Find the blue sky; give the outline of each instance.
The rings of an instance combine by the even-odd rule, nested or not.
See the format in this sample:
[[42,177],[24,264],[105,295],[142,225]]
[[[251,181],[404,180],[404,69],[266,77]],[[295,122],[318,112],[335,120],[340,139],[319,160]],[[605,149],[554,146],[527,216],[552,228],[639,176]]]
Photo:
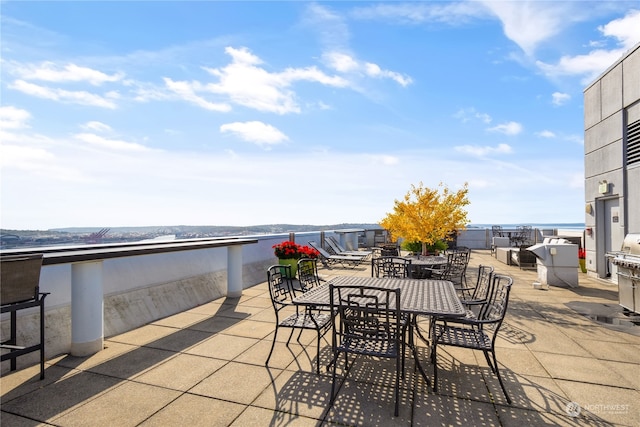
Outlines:
[[381,220],[415,183],[436,188],[440,182],[455,190],[468,182],[470,223],[506,223],[583,222],[584,216],[583,89],[640,40],[640,4],[617,1],[575,1],[269,2],[217,1],[1,2],[1,227],[12,229],[41,229],[75,226],[212,225],[374,223]]

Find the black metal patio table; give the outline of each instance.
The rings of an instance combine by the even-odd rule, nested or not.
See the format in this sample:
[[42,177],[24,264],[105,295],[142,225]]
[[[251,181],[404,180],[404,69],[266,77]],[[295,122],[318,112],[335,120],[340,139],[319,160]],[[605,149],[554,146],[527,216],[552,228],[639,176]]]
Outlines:
[[440,269],[445,267],[448,262],[448,258],[444,256],[432,255],[420,255],[416,256],[406,256],[402,257],[411,261],[410,269],[412,278],[419,279],[427,279],[431,278],[431,271],[435,269]]
[[[330,306],[329,284],[336,286],[348,285],[371,286],[392,289],[400,288],[400,310],[414,318],[418,315],[437,316],[464,316],[466,312],[457,294],[452,282],[444,280],[387,278],[338,276],[297,297],[292,301],[296,304],[308,306]],[[408,344],[412,349],[416,364],[429,385],[430,381],[419,362],[416,348],[411,334]]]

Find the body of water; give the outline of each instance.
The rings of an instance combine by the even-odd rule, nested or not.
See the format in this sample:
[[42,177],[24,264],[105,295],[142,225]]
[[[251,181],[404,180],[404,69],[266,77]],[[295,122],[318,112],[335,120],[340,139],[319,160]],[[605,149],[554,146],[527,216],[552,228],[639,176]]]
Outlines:
[[585,223],[541,223],[537,224],[533,223],[522,224],[518,223],[516,224],[469,224],[467,228],[486,228],[490,229],[494,225],[499,225],[506,229],[514,229],[518,226],[529,225],[533,228],[542,229],[560,229],[565,230],[580,231],[585,229]]

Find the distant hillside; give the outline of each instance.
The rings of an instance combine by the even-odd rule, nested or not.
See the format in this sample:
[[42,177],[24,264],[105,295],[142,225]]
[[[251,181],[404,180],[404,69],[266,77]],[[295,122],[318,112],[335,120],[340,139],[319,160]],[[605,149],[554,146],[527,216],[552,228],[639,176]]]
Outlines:
[[[377,229],[382,228],[377,224],[367,224],[343,223],[342,224],[324,225],[315,225],[273,224],[242,226],[188,226],[184,225],[166,226],[119,227],[110,227],[110,233],[158,233],[171,234],[194,233],[201,234],[220,233],[263,234],[287,232],[296,232],[326,230],[353,228],[372,229]],[[92,233],[108,227],[69,227],[67,228],[58,228],[47,230],[54,232],[79,233]],[[3,232],[8,232],[11,230],[3,230]]]

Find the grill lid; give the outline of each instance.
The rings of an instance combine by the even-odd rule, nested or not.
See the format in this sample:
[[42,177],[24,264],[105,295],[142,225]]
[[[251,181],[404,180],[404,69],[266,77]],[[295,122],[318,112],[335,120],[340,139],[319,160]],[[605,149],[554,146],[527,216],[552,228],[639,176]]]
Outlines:
[[630,233],[625,236],[623,241],[621,251],[627,254],[640,256],[640,233]]

